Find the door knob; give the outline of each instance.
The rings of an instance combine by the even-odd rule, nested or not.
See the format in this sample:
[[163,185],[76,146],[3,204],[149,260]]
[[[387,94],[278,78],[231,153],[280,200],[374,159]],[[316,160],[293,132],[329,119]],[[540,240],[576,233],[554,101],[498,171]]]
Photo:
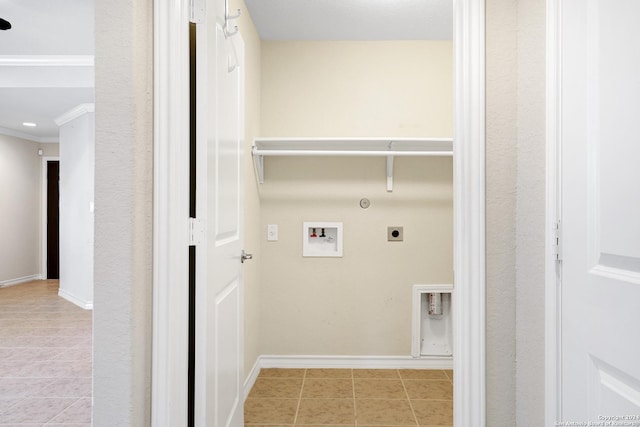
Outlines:
[[253,259],[253,255],[245,252],[246,251],[242,250],[241,257],[241,263],[243,263],[246,261],[244,260],[249,260]]

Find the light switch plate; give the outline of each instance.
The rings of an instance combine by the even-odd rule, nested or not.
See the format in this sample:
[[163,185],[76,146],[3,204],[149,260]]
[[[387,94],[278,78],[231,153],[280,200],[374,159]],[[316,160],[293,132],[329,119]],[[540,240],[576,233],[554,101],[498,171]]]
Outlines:
[[267,229],[267,241],[278,241],[278,225],[276,224],[268,224]]
[[401,226],[389,226],[387,232],[388,241],[403,241],[403,227]]

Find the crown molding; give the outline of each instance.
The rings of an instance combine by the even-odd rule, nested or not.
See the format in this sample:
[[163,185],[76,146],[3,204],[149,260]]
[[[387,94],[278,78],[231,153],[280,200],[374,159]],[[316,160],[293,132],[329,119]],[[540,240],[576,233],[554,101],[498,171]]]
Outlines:
[[87,103],[85,104],[81,104],[58,117],[54,121],[59,127],[85,114],[89,113],[93,113],[95,110],[95,104],[91,103]]
[[39,143],[59,143],[59,137],[40,137],[26,133],[7,128],[0,127],[0,135],[5,135],[15,137],[34,142]]
[[94,67],[94,55],[0,55],[0,66],[27,66],[31,67],[38,66],[69,66]]

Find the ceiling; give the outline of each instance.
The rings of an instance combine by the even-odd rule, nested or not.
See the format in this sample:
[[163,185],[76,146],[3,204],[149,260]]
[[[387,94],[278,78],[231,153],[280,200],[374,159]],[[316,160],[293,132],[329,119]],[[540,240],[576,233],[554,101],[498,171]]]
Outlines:
[[[94,9],[92,0],[0,0],[0,17],[12,23],[12,30],[0,31],[0,133],[10,134],[39,142],[55,142],[58,138],[58,127],[53,120],[80,104],[93,102]],[[24,127],[23,122],[35,122],[37,127]]]
[[[9,134],[40,142],[54,142],[58,140],[58,127],[53,120],[79,104],[94,102],[93,80],[94,30],[94,0],[0,0],[0,17],[11,22],[13,29],[0,32],[0,133]],[[245,0],[251,16],[262,39],[267,40],[435,40],[452,39],[452,0]],[[35,122],[37,127],[24,127],[22,122]]]
[[452,39],[453,15],[453,0],[245,0],[252,19],[260,35],[263,40],[441,40]]

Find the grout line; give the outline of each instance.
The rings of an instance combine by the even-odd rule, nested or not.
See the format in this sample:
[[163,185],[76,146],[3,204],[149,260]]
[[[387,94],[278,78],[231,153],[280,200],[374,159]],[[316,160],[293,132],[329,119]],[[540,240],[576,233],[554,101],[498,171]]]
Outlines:
[[452,385],[453,385],[453,378],[448,374],[447,370],[444,370],[445,376],[448,378]]
[[[414,408],[407,390],[405,385],[404,380],[401,375],[400,375],[401,383],[405,392],[410,408],[414,418],[415,424],[417,426],[419,426],[419,424]],[[400,374],[399,372],[397,373]]]
[[355,427],[359,426],[358,425],[358,420],[356,404],[356,397],[355,378],[354,371],[355,370],[351,369],[352,390],[354,412],[354,421]]
[[307,369],[305,369],[304,372],[302,379],[302,383],[297,405],[296,410],[295,416],[294,417],[293,424],[295,427],[297,420],[301,403],[302,399],[302,396],[306,379]]

